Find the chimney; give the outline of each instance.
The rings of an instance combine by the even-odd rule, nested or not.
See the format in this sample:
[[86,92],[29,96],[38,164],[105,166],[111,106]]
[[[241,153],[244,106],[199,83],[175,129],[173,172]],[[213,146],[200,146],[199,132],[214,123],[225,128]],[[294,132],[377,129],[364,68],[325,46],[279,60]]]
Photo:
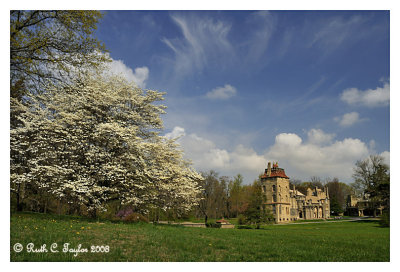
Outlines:
[[268,162],[267,175],[267,177],[271,176],[271,162]]

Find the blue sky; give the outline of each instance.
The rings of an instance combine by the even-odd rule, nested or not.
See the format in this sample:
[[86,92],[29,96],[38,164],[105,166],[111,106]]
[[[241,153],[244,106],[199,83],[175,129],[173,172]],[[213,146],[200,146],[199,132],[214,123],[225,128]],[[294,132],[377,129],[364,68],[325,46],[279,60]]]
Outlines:
[[305,180],[317,175],[323,179],[336,177],[345,182],[352,182],[351,174],[355,162],[372,154],[381,154],[389,161],[390,141],[389,99],[390,77],[389,64],[389,11],[124,11],[107,11],[95,34],[105,43],[114,61],[112,65],[115,72],[122,73],[142,87],[167,92],[164,103],[168,108],[164,120],[166,137],[181,136],[178,141],[197,170],[216,170],[222,175],[234,176],[239,173],[244,175],[246,184],[252,182],[266,167],[268,161],[278,161],[289,177]]

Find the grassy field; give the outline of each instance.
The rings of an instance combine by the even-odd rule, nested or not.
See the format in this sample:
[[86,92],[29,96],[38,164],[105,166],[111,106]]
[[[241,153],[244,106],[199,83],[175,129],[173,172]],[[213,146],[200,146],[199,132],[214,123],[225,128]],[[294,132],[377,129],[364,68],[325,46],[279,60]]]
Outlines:
[[[163,225],[115,223],[104,221],[99,222],[77,217],[24,213],[11,214],[11,234],[10,255],[11,261],[176,261],[348,261],[389,261],[389,228],[380,228],[377,222],[343,222],[277,226],[273,225],[266,226],[259,230],[235,229],[210,229]],[[66,242],[70,244],[69,249],[77,249],[79,244],[89,252],[82,252],[77,255],[73,252],[63,252],[63,246]],[[47,252],[26,252],[28,243],[33,243],[36,251],[44,251],[42,247],[45,243]],[[57,244],[58,253],[52,253],[50,249],[52,244]],[[17,242],[23,246],[22,252],[17,253],[14,249],[18,249]],[[92,249],[103,252],[91,252]]]

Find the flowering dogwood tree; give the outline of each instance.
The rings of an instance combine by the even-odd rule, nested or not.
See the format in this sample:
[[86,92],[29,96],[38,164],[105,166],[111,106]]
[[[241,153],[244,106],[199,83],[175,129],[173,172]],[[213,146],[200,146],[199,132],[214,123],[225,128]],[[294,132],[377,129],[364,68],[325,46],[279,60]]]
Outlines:
[[61,88],[57,85],[49,85],[43,94],[26,98],[30,103],[23,103],[11,97],[11,111],[18,112],[21,125],[11,130],[11,189],[18,193],[21,186],[33,188],[39,193],[46,194],[66,201],[85,205],[89,212],[105,209],[105,204],[112,200],[120,200],[122,204],[129,204],[139,211],[146,211],[150,205],[166,210],[172,207],[179,210],[187,210],[197,203],[197,197],[199,190],[197,182],[203,178],[190,167],[190,163],[183,159],[182,152],[174,141],[159,135],[163,128],[161,116],[166,108],[158,102],[163,100],[163,93],[149,90],[145,91],[129,83],[125,79],[114,76],[86,75],[77,79],[75,84],[68,84]]

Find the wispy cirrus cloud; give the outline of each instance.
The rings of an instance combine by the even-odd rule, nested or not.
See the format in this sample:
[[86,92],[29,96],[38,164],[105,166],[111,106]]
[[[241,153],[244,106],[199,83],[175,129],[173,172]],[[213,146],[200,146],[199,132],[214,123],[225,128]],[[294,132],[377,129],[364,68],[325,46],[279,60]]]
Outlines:
[[179,29],[182,35],[177,37],[163,37],[162,41],[174,54],[173,64],[175,74],[186,75],[196,71],[202,71],[205,67],[216,66],[220,68],[238,65],[245,65],[259,63],[261,58],[265,53],[270,43],[270,38],[274,31],[276,24],[275,16],[267,11],[257,11],[248,14],[244,19],[243,24],[248,29],[252,29],[239,37],[232,36],[232,22],[209,14],[184,13],[177,13],[169,16]]
[[[377,24],[374,20],[374,16],[366,12],[349,16],[345,14],[330,16],[328,14],[320,19],[307,22],[302,29],[305,36],[306,43],[306,47],[312,49],[317,49],[320,53],[320,58],[325,57],[338,50],[342,50],[358,42],[376,40],[376,38],[389,37],[388,26],[389,22],[384,21]],[[364,30],[368,27],[368,31]]]
[[173,38],[163,38],[162,40],[175,54],[175,73],[186,74],[195,69],[201,70],[212,60],[223,58],[233,54],[233,48],[227,37],[231,28],[231,24],[205,16],[200,16],[193,14],[176,14],[171,16],[171,18],[179,28],[181,30],[183,37]]
[[332,50],[337,48],[344,43],[347,38],[352,37],[352,35],[360,24],[365,20],[360,15],[355,15],[349,18],[337,17],[328,18],[321,21],[316,27],[320,27],[314,33],[313,37],[309,43],[309,47],[317,46]]
[[260,57],[264,54],[267,49],[270,42],[270,38],[274,31],[276,23],[275,17],[271,13],[267,11],[258,11],[251,14],[247,20],[246,23],[247,26],[251,27],[252,31],[250,36],[246,38],[248,45],[248,54],[247,59],[251,62],[258,61]]

